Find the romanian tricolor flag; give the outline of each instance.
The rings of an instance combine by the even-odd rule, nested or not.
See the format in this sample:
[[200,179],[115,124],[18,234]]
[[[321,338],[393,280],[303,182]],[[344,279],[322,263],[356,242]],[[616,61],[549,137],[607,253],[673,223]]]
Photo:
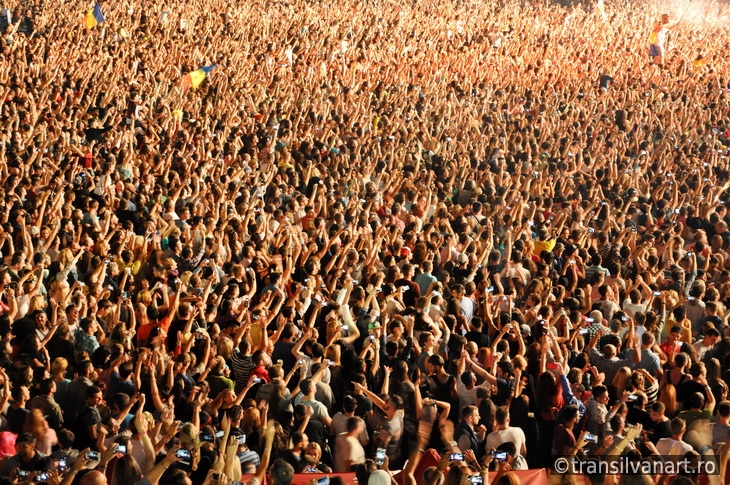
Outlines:
[[200,86],[212,69],[218,66],[216,65],[209,65],[211,66],[202,67],[197,70],[188,73],[183,76],[181,84],[183,88],[187,89],[192,87],[194,90]]
[[101,10],[97,2],[92,9],[87,12],[84,19],[84,23],[87,30],[91,29],[99,24],[103,23],[105,20]]

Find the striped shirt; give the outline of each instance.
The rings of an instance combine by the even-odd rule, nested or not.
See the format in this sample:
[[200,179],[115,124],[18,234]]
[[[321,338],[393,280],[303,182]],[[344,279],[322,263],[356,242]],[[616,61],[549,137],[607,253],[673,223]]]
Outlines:
[[31,399],[29,405],[29,409],[39,409],[46,418],[50,427],[57,430],[60,429],[64,421],[61,408],[52,396],[44,395],[38,395]]
[[255,366],[250,355],[244,355],[236,348],[231,356],[231,360],[233,375],[235,379],[235,393],[238,394],[244,389],[249,378],[250,373]]

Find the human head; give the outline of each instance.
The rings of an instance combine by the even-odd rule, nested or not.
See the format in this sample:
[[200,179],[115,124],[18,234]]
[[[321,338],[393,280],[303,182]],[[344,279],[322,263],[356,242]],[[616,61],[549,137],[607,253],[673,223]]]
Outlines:
[[268,472],[268,478],[273,485],[291,485],[293,479],[294,471],[293,467],[283,459],[279,458],[273,462]]
[[507,406],[501,406],[496,410],[495,417],[496,422],[500,426],[507,426],[509,422],[510,418],[509,409]]
[[686,430],[686,423],[684,419],[679,418],[675,418],[671,420],[670,426],[671,430],[673,436],[677,436],[680,440],[682,436]]
[[93,407],[97,406],[102,403],[103,395],[101,390],[97,385],[92,385],[87,389],[86,393],[86,397],[87,405]]
[[27,459],[31,459],[35,454],[36,438],[33,434],[29,433],[20,434],[16,440],[16,453],[21,456]]
[[474,426],[478,424],[480,419],[479,412],[477,407],[472,405],[467,405],[462,409],[461,416],[462,420],[469,425]]

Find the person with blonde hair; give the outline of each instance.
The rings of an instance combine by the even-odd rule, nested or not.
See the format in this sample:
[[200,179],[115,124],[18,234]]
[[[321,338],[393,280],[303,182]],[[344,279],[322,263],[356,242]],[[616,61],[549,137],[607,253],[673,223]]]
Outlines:
[[32,410],[27,414],[23,428],[23,433],[31,433],[36,439],[36,450],[46,455],[50,455],[53,447],[58,444],[58,438],[55,430],[50,427],[41,410],[37,408]]
[[666,382],[660,388],[658,402],[664,405],[665,415],[670,419],[676,416],[678,410],[678,406],[676,388],[673,384]]
[[611,402],[613,402],[621,398],[621,397],[625,391],[630,390],[631,382],[631,369],[625,366],[618,369],[610,386],[608,386]]
[[56,386],[56,391],[54,395],[54,399],[62,409],[66,409],[67,403],[67,395],[68,387],[71,381],[66,378],[66,372],[68,368],[68,359],[61,357],[56,357],[51,364],[51,377]]
[[322,450],[320,444],[315,442],[309,442],[304,452],[303,459],[306,463],[303,473],[331,473],[332,469],[322,462]]
[[233,353],[233,340],[226,338],[224,339],[222,338],[217,341],[217,355],[224,358],[227,361],[229,361]]

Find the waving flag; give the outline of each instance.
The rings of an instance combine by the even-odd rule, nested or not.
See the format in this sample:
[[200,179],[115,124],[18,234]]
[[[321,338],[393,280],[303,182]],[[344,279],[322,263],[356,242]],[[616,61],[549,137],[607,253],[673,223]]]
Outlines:
[[184,75],[182,79],[182,84],[183,88],[187,89],[192,87],[194,89],[199,87],[205,79],[212,69],[218,66],[216,65],[209,65],[211,66],[202,67],[195,71],[190,72]]
[[105,20],[99,5],[97,2],[92,9],[87,12],[84,19],[84,23],[87,30],[91,29],[99,24],[104,22]]

